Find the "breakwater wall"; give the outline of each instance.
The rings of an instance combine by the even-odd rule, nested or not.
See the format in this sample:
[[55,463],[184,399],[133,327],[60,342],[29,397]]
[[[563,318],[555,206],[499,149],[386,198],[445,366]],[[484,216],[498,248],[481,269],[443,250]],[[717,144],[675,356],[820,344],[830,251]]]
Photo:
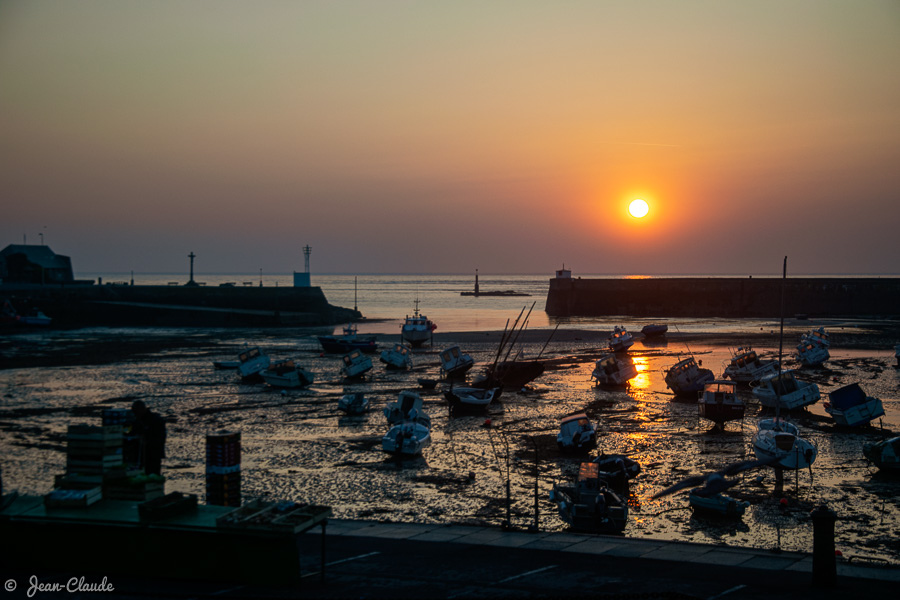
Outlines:
[[53,319],[53,325],[62,327],[105,326],[214,326],[218,327],[269,326],[305,326],[330,325],[359,319],[362,315],[358,311],[330,305],[320,287],[232,287],[109,285],[0,285],[0,299],[8,298],[21,315],[30,307],[38,308]]
[[[551,316],[585,316],[626,315],[644,317],[692,317],[777,318],[781,315],[782,278],[691,278],[609,279],[553,278],[550,282],[545,311]],[[900,278],[823,278],[788,278],[784,283],[784,315],[791,316],[802,314],[812,317],[900,317]]]

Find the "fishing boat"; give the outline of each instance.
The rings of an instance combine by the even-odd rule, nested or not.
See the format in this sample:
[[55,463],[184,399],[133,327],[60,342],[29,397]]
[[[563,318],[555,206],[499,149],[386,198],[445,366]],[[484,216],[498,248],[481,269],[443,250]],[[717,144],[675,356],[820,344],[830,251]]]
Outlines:
[[345,354],[355,350],[359,350],[365,353],[375,353],[377,350],[377,339],[374,335],[363,338],[358,337],[357,325],[350,323],[343,328],[343,334],[340,336],[317,336],[324,352],[333,353]]
[[245,379],[258,378],[263,370],[267,369],[271,363],[269,356],[264,353],[257,347],[252,347],[238,354],[239,365],[237,366],[240,376]]
[[430,416],[426,414],[423,408],[423,401],[420,395],[415,392],[407,390],[404,390],[399,393],[397,400],[387,405],[384,409],[384,414],[389,423],[396,424],[406,421],[417,421],[430,428],[431,422]]
[[824,403],[825,412],[829,413],[838,425],[849,426],[857,426],[866,425],[876,418],[881,417],[885,414],[882,402],[879,398],[868,396],[858,383],[854,383],[833,391],[829,393],[829,401]]
[[750,346],[736,348],[732,353],[732,357],[724,370],[723,378],[730,379],[735,382],[748,384],[769,375],[778,374],[778,363],[774,360],[762,360]]
[[818,450],[814,445],[800,436],[798,427],[792,423],[777,417],[773,419],[763,419],[758,422],[758,430],[754,436],[752,444],[755,456],[762,461],[773,461],[773,466],[791,470],[805,468],[811,465],[816,459]]
[[452,387],[443,394],[449,403],[451,413],[470,411],[476,412],[485,410],[492,403],[499,388],[457,387]]
[[263,370],[260,374],[267,384],[274,387],[289,388],[299,388],[308,386],[314,381],[314,373],[295,364],[293,360],[286,360],[277,362],[269,368]]
[[342,366],[340,371],[343,376],[347,378],[356,378],[364,376],[367,372],[373,368],[373,364],[371,360],[368,356],[363,354],[361,350],[354,350],[342,357]]
[[623,489],[628,481],[640,474],[641,470],[640,464],[623,454],[601,454],[591,462],[598,466],[599,474],[609,485],[615,489]]
[[803,367],[816,367],[821,365],[831,357],[827,346],[801,339],[800,343],[796,347],[798,360]]
[[751,503],[737,500],[722,493],[710,495],[703,495],[700,488],[692,490],[689,494],[689,505],[698,513],[712,514],[724,517],[738,517],[742,516]]
[[823,346],[827,348],[830,344],[829,336],[824,327],[818,327],[820,328],[808,332],[801,336],[801,342],[807,342]]
[[387,368],[401,370],[410,368],[412,365],[412,357],[410,347],[402,344],[395,344],[393,348],[383,351],[380,356],[381,362],[385,363]]
[[365,413],[369,410],[370,402],[368,398],[362,392],[343,395],[338,401],[338,409],[350,415],[360,415]]
[[821,395],[817,384],[797,379],[792,369],[764,377],[760,380],[751,384],[752,392],[759,400],[761,405],[770,408],[778,408],[789,411],[813,404],[819,400]]
[[612,387],[625,385],[627,381],[637,376],[637,370],[630,356],[623,355],[610,354],[596,361],[595,368],[591,376],[597,386],[607,386]]
[[487,367],[486,370],[487,375],[497,382],[493,385],[499,385],[513,389],[519,389],[541,376],[545,370],[545,366],[542,361],[535,359],[530,359],[526,360],[519,360],[501,361]]
[[746,404],[736,393],[736,383],[729,381],[713,381],[705,384],[698,401],[698,409],[700,417],[713,421],[718,427],[731,420],[739,420],[743,418],[746,410]]
[[415,456],[421,453],[423,449],[431,444],[430,429],[419,422],[409,421],[392,426],[382,439],[382,447],[385,452],[397,455]]
[[863,446],[863,453],[866,458],[880,469],[885,471],[894,472],[900,472],[900,436],[898,436]]
[[649,324],[642,327],[641,332],[645,338],[649,338],[660,337],[665,336],[668,330],[668,326],[665,324]]
[[401,337],[414,348],[422,346],[425,342],[430,340],[437,326],[425,316],[420,314],[418,307],[419,300],[416,298],[414,313],[412,316],[407,315],[404,322],[401,326]]
[[473,367],[474,361],[469,355],[462,352],[459,346],[453,346],[440,352],[441,365],[440,369],[443,376],[449,378],[457,378],[464,377],[467,372]]
[[615,534],[621,533],[627,525],[628,503],[612,490],[601,476],[597,463],[583,462],[573,485],[554,484],[549,497],[557,506],[559,515],[573,530],[581,532]]
[[608,337],[607,344],[611,352],[623,352],[628,350],[634,343],[632,335],[623,327],[616,326],[613,331],[613,333]]
[[677,396],[692,396],[696,398],[698,393],[703,390],[705,384],[715,379],[713,372],[709,369],[701,368],[692,355],[679,361],[667,370],[664,380],[667,386]]
[[593,425],[585,413],[577,413],[564,417],[560,422],[560,426],[557,438],[557,443],[560,450],[566,452],[585,452],[597,447],[596,431]]

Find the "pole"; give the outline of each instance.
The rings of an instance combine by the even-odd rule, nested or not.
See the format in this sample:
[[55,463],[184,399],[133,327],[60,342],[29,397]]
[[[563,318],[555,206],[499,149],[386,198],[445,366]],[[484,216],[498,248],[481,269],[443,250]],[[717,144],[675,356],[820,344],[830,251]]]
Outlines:
[[819,588],[832,588],[836,581],[836,567],[834,533],[834,525],[837,519],[836,514],[825,505],[821,505],[811,512],[814,530],[813,551],[812,582],[813,586]]

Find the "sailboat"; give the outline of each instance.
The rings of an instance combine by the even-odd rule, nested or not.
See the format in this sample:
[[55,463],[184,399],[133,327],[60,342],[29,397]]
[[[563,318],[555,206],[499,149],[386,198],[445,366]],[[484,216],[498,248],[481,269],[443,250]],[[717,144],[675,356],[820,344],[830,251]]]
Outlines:
[[[761,419],[758,423],[758,430],[752,440],[754,454],[760,461],[772,461],[772,466],[778,469],[787,469],[794,470],[811,466],[816,458],[818,450],[815,445],[800,436],[799,428],[794,424],[780,418],[780,408],[781,404],[776,396],[774,419]],[[778,375],[782,373],[782,361],[784,322],[784,281],[786,277],[787,256],[785,257],[783,267],[781,323],[778,362]],[[776,394],[780,394],[780,387],[775,387]]]

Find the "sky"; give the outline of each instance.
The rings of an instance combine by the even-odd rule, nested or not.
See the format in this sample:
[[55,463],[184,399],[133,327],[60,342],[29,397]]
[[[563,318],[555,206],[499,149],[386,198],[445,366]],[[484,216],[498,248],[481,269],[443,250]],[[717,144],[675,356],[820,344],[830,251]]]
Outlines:
[[[573,273],[702,274],[780,273],[783,255],[796,274],[898,273],[900,210],[900,3],[895,0],[614,1],[516,0],[394,1],[0,0],[0,243],[43,243],[71,258],[76,272],[183,272],[193,251],[197,274],[303,271],[303,246],[311,245],[313,273],[548,273],[565,264]],[[635,197],[647,200],[651,212],[640,220],[626,210]]]

